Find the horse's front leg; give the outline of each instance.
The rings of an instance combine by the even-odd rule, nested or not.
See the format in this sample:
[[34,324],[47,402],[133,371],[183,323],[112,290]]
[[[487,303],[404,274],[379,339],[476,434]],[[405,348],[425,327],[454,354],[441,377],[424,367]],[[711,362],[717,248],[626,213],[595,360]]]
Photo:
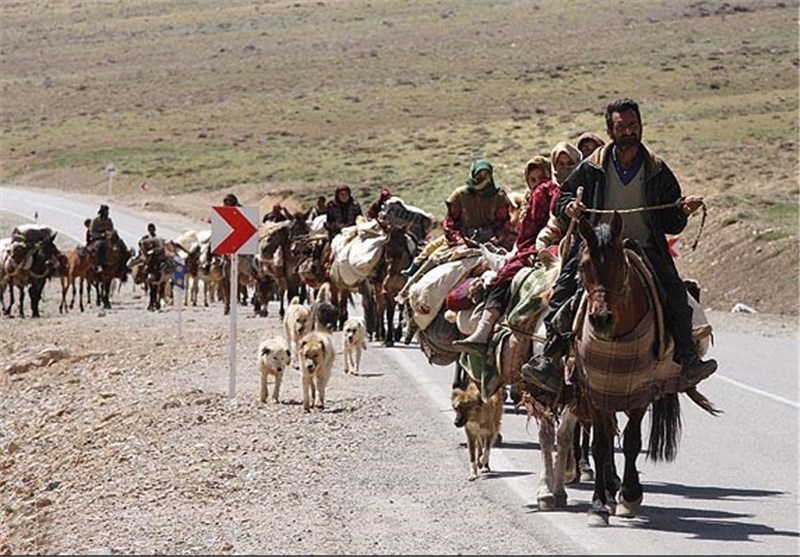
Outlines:
[[18,286],[19,292],[19,316],[24,318],[24,292],[25,294],[24,286]]
[[553,490],[555,497],[556,506],[566,506],[567,498],[565,487],[568,465],[571,464],[574,468],[574,459],[572,456],[572,440],[574,436],[575,426],[578,420],[575,414],[566,406],[562,413],[560,422],[557,432],[557,440],[556,444],[557,450],[556,462],[553,481]]
[[384,345],[387,347],[393,347],[395,342],[394,313],[395,305],[394,301],[387,296],[384,297],[386,324],[386,333]]
[[592,418],[594,430],[594,437],[592,445],[592,451],[596,469],[592,505],[588,514],[588,526],[608,526],[610,514],[612,514],[612,508],[616,506],[613,492],[608,491],[609,482],[613,482],[614,473],[613,460],[614,419],[613,415],[604,414],[594,410]]
[[624,431],[623,448],[625,459],[625,466],[620,493],[620,504],[615,515],[628,518],[634,518],[643,498],[643,491],[636,466],[636,460],[642,447],[641,432],[641,423],[646,409],[637,409],[630,412],[628,422]]
[[554,421],[549,418],[542,418],[539,422],[539,435],[540,448],[542,459],[542,468],[540,472],[540,480],[537,495],[538,507],[540,511],[550,511],[556,508],[557,504],[557,498],[553,491],[554,479],[554,470],[553,453],[555,446],[555,428]]
[[31,309],[31,313],[33,318],[40,318],[39,303],[41,296],[43,288],[43,280],[40,285],[39,281],[35,281],[31,283],[28,289]]

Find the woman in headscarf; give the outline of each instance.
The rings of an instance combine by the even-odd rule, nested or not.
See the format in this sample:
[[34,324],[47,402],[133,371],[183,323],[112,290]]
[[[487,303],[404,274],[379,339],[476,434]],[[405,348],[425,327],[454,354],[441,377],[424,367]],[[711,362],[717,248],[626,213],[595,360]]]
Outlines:
[[575,144],[577,148],[581,153],[583,159],[588,158],[596,149],[605,145],[605,142],[599,135],[592,132],[585,132],[579,136]]
[[392,197],[392,191],[387,187],[382,188],[376,201],[371,204],[367,212],[367,219],[377,219],[378,216],[383,208],[385,203]]
[[[560,142],[553,149],[551,153],[551,172],[554,182],[559,189],[570,174],[578,165],[582,159],[581,153],[577,148],[566,142]],[[566,232],[566,226],[555,216],[555,206],[558,199],[557,194],[551,201],[549,217],[545,225],[538,233],[535,243],[537,250],[541,251],[549,248],[555,250]]]
[[464,185],[456,188],[446,200],[447,216],[443,224],[445,235],[451,246],[468,240],[479,243],[484,243],[494,238],[501,241],[510,217],[510,204],[506,193],[494,183],[493,168],[487,159],[477,159],[471,166],[469,175]]
[[336,187],[334,199],[327,206],[327,216],[325,227],[331,238],[337,234],[342,228],[354,225],[357,217],[362,215],[361,207],[357,201],[352,198],[350,187],[343,184]]
[[516,241],[514,257],[505,263],[488,287],[484,308],[478,325],[474,333],[462,340],[454,341],[457,350],[482,355],[485,351],[496,322],[508,303],[511,283],[516,273],[524,267],[532,265],[537,253],[535,242],[537,235],[547,222],[551,206],[558,194],[558,187],[551,179],[551,163],[546,157],[538,156],[529,160],[525,167],[525,176],[527,187],[523,216]]
[[493,168],[490,162],[484,159],[477,159],[471,165],[469,175],[464,185],[456,188],[446,200],[447,215],[443,224],[444,234],[429,243],[415,258],[410,266],[400,273],[409,279],[433,253],[459,244],[474,243],[485,243],[494,238],[501,246],[508,232],[507,225],[510,219],[510,203],[505,191],[496,185],[493,178]]

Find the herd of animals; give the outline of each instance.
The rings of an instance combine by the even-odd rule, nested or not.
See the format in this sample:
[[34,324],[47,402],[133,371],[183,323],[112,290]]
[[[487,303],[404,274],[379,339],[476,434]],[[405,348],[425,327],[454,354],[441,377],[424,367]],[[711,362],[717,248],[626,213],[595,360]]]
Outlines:
[[[106,264],[99,273],[91,250],[81,245],[64,255],[55,245],[56,232],[43,225],[18,226],[10,238],[0,240],[0,298],[5,316],[13,312],[15,289],[19,296],[18,314],[24,317],[24,294],[27,287],[32,317],[40,317],[39,303],[48,279],[61,285],[59,312],[74,310],[76,291],[81,312],[94,290],[96,304],[109,308],[115,281],[125,282],[129,279],[148,292],[148,310],[158,310],[171,301],[172,256],[178,255],[186,261],[186,302],[196,306],[202,284],[204,306],[221,298],[226,315],[232,303],[252,304],[256,313],[267,317],[269,301],[278,301],[285,334],[261,339],[257,355],[262,403],[270,398],[268,382],[273,382],[272,401],[279,402],[284,371],[290,366],[301,369],[304,410],[323,408],[336,352],[332,339],[335,332],[342,330],[344,373],[360,374],[361,355],[369,340],[382,341],[386,347],[404,338],[408,344],[415,334],[431,364],[457,367],[451,398],[456,426],[465,428],[469,458],[469,480],[490,471],[489,453],[499,436],[503,406],[508,396],[537,420],[543,467],[537,497],[542,511],[566,505],[565,484],[572,480],[596,482],[589,525],[607,525],[609,515],[634,517],[644,495],[634,463],[641,447],[640,423],[648,407],[652,410],[649,458],[670,460],[675,456],[679,426],[678,394],[646,397],[636,408],[592,407],[591,385],[569,382],[557,392],[544,391],[520,374],[520,365],[541,348],[541,321],[552,280],[528,294],[542,301],[528,306],[534,309],[510,326],[508,318],[497,325],[508,333],[478,367],[467,355],[446,348],[474,330],[482,302],[479,288],[463,289],[465,282],[480,284],[497,264],[491,260],[503,252],[473,246],[461,254],[457,250],[435,266],[454,264],[448,278],[426,285],[425,275],[433,272],[430,264],[410,278],[403,274],[427,239],[410,236],[407,227],[378,218],[371,231],[381,236],[380,249],[359,281],[346,281],[336,267],[331,245],[335,243],[324,230],[316,230],[302,211],[279,223],[265,223],[260,230],[256,256],[239,256],[239,300],[229,300],[230,258],[211,253],[210,231],[187,231],[142,254],[126,247],[118,237],[109,237]],[[612,260],[623,272],[586,273],[583,280],[611,276],[610,280],[630,280],[617,222],[598,232],[583,222],[579,232],[586,241],[585,265]],[[619,479],[612,455],[619,409],[629,414],[623,437],[626,462],[623,477]],[[589,443],[574,443],[579,426],[595,428],[592,448],[596,469],[593,474],[586,458]],[[592,335],[578,336],[569,363],[580,371]],[[581,313],[587,318],[575,327],[610,339],[609,331],[591,331],[593,304],[586,304]],[[550,270],[559,264],[557,258],[545,258],[536,264],[539,277],[556,277]],[[718,410],[694,388],[685,394],[711,414]],[[352,317],[347,313],[354,292],[361,295],[364,317]],[[709,327],[696,339],[702,351],[708,349]],[[652,305],[644,304],[642,311],[652,311]],[[604,251],[600,259],[590,251]],[[450,304],[459,288],[462,295]],[[442,292],[442,284],[454,284]],[[610,307],[605,312],[624,311]]]

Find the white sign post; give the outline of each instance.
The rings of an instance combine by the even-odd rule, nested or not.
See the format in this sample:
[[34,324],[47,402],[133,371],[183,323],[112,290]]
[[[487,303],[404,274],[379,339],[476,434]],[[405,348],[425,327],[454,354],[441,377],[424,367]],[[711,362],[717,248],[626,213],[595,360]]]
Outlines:
[[236,316],[238,304],[238,254],[256,254],[258,239],[256,235],[258,228],[258,207],[212,207],[211,221],[212,227],[211,250],[214,254],[226,255],[230,256],[229,329],[229,398],[234,399],[236,392]]
[[173,260],[173,284],[178,289],[177,296],[178,326],[178,337],[183,338],[182,313],[184,299],[185,285],[185,260],[176,254]]
[[108,197],[111,198],[112,194],[113,181],[115,177],[117,172],[116,168],[114,164],[109,163],[105,169],[109,179],[108,186]]
[[238,307],[238,254],[233,254],[229,256],[231,258],[230,273],[230,283],[229,300],[230,302],[229,321],[229,389],[228,394],[230,399],[234,399],[236,392],[236,350],[237,328],[236,315]]

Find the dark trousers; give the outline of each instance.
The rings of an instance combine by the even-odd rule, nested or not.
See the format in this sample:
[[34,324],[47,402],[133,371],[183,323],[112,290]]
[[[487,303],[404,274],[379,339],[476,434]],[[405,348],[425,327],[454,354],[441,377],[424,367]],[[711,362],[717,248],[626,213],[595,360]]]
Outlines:
[[106,261],[107,245],[106,241],[102,240],[95,241],[96,247],[96,264],[100,266],[105,266]]
[[576,235],[573,239],[570,249],[566,256],[566,260],[563,265],[557,278],[553,288],[553,293],[550,300],[549,305],[550,310],[544,319],[549,333],[553,317],[557,312],[576,292],[578,288],[577,268],[579,261],[578,254],[583,245],[583,241]]
[[692,310],[688,304],[686,286],[679,276],[673,262],[664,258],[658,250],[647,248],[643,250],[654,272],[656,278],[661,287],[660,291],[666,327],[672,336],[675,344],[675,360],[681,360],[686,356],[697,352],[691,335],[692,327]]

